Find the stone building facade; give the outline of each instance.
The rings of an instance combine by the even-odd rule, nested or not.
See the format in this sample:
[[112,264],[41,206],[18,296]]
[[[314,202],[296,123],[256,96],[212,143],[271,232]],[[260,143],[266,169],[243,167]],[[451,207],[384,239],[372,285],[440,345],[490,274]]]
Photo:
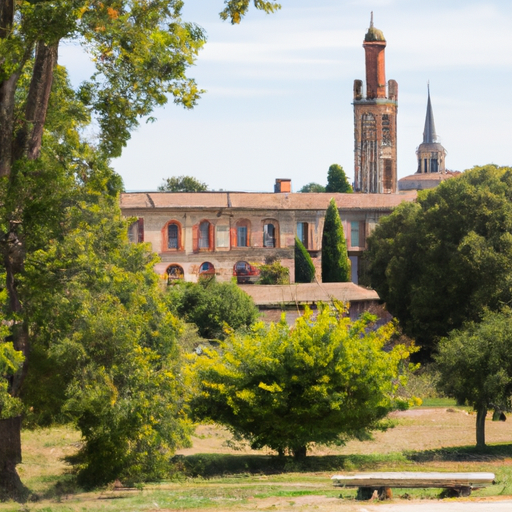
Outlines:
[[355,80],[353,101],[354,109],[354,135],[355,139],[354,188],[356,192],[371,193],[395,193],[397,189],[397,127],[398,85],[396,81],[390,79],[386,86],[385,69],[385,53],[386,41],[382,32],[373,26],[373,12],[372,19],[363,44],[365,51],[366,83],[366,91],[364,91],[362,80]]
[[183,279],[195,282],[202,274],[213,274],[221,281],[228,281],[237,273],[250,275],[250,267],[263,263],[269,256],[279,258],[282,264],[290,269],[291,282],[294,282],[294,239],[298,235],[312,257],[320,280],[321,242],[325,212],[332,197],[336,200],[342,221],[352,266],[352,281],[358,283],[359,260],[366,247],[366,238],[383,215],[388,215],[400,202],[413,200],[416,196],[415,191],[403,194],[348,194],[280,192],[281,187],[276,184],[276,193],[209,192],[187,193],[154,192],[142,193],[125,193],[121,195],[121,208],[124,216],[135,218],[130,230],[131,241],[148,242],[161,259],[155,270],[168,279]]

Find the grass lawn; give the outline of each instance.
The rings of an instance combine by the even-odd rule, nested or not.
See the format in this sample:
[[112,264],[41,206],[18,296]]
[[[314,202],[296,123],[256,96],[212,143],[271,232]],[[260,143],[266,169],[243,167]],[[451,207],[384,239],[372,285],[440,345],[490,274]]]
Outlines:
[[[508,422],[492,422],[489,417],[486,425],[488,449],[482,453],[473,448],[475,436],[475,416],[460,408],[422,407],[409,411],[392,413],[396,428],[375,434],[375,440],[363,442],[352,441],[343,447],[314,446],[305,462],[297,465],[291,458],[282,464],[268,451],[253,451],[246,446],[233,446],[226,431],[213,425],[200,425],[193,440],[193,447],[179,452],[178,460],[189,476],[181,476],[169,481],[146,485],[139,489],[119,490],[111,488],[85,493],[75,488],[62,457],[76,450],[80,439],[76,432],[64,427],[23,433],[24,462],[18,468],[22,479],[38,500],[22,503],[0,503],[0,511],[28,512],[129,511],[239,511],[274,510],[285,512],[312,510],[325,512],[361,510],[361,502],[354,501],[356,491],[334,488],[329,480],[332,475],[341,472],[364,471],[488,471],[496,474],[496,485],[473,492],[472,499],[494,499],[512,496],[512,424]],[[440,490],[397,490],[393,491],[395,500],[409,498],[433,499],[439,497]]]

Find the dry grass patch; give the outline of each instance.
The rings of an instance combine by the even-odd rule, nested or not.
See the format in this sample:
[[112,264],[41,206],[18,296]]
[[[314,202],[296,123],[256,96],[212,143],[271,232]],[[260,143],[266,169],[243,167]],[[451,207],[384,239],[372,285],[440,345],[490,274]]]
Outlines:
[[[253,451],[246,445],[229,444],[230,436],[228,430],[212,425],[199,425],[193,440],[193,448],[179,451],[178,462],[186,471],[178,480],[144,486],[143,490],[117,491],[112,488],[88,493],[65,491],[72,479],[68,473],[69,468],[61,459],[77,450],[80,434],[68,428],[60,428],[23,433],[24,462],[19,468],[22,478],[32,491],[39,495],[39,501],[23,504],[0,504],[0,512],[99,512],[180,511],[209,512],[216,510],[233,512],[271,510],[298,512],[314,510],[318,512],[350,512],[363,509],[373,510],[373,506],[354,501],[355,491],[333,488],[330,478],[334,473],[345,471],[381,470],[454,471],[491,471],[497,475],[497,485],[474,492],[474,499],[487,499],[512,495],[512,425],[507,422],[486,422],[488,443],[510,443],[491,446],[482,454],[474,450],[475,430],[475,416],[462,410],[421,408],[392,414],[396,427],[376,435],[373,441],[364,442],[352,441],[343,447],[314,446],[304,464],[297,464],[293,459],[279,460],[269,451]],[[415,499],[436,499],[440,490],[426,490],[398,490],[394,493],[397,503],[406,492]]]

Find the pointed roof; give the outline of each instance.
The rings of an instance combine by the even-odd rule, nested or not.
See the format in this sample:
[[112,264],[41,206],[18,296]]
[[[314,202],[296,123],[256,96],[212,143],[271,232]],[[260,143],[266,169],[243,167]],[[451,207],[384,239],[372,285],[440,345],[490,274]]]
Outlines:
[[428,99],[426,117],[425,121],[425,125],[423,135],[423,143],[433,143],[437,142],[437,137],[435,127],[433,112],[431,104],[429,84],[428,85]]
[[373,10],[371,13],[370,29],[369,27],[368,31],[365,36],[365,42],[386,42],[382,31],[374,27],[373,20]]

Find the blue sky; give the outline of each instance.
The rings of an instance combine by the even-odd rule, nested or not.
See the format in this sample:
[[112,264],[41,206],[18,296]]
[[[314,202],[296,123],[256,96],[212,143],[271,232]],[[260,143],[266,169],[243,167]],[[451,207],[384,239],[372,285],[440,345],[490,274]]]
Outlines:
[[[351,180],[353,176],[353,124],[352,91],[354,79],[365,79],[363,40],[373,11],[375,25],[386,37],[386,79],[396,79],[399,87],[398,130],[398,176],[403,177],[416,172],[416,148],[422,141],[429,80],[437,133],[448,153],[446,164],[448,169],[459,170],[489,163],[512,166],[512,1],[502,0],[281,0],[282,10],[269,16],[253,9],[238,27],[219,20],[218,13],[223,7],[223,0],[186,0],[182,18],[200,24],[208,33],[208,42],[189,73],[206,92],[192,112],[170,104],[156,111],[157,122],[149,124],[144,123],[134,132],[122,156],[111,163],[122,177],[127,190],[155,190],[164,178],[183,174],[194,176],[216,190],[272,191],[275,178],[291,178],[294,192],[311,181],[325,184],[328,167],[333,163],[341,164]],[[73,80],[79,81],[89,67],[76,59],[76,50],[71,45],[60,52],[60,61],[70,68]]]

